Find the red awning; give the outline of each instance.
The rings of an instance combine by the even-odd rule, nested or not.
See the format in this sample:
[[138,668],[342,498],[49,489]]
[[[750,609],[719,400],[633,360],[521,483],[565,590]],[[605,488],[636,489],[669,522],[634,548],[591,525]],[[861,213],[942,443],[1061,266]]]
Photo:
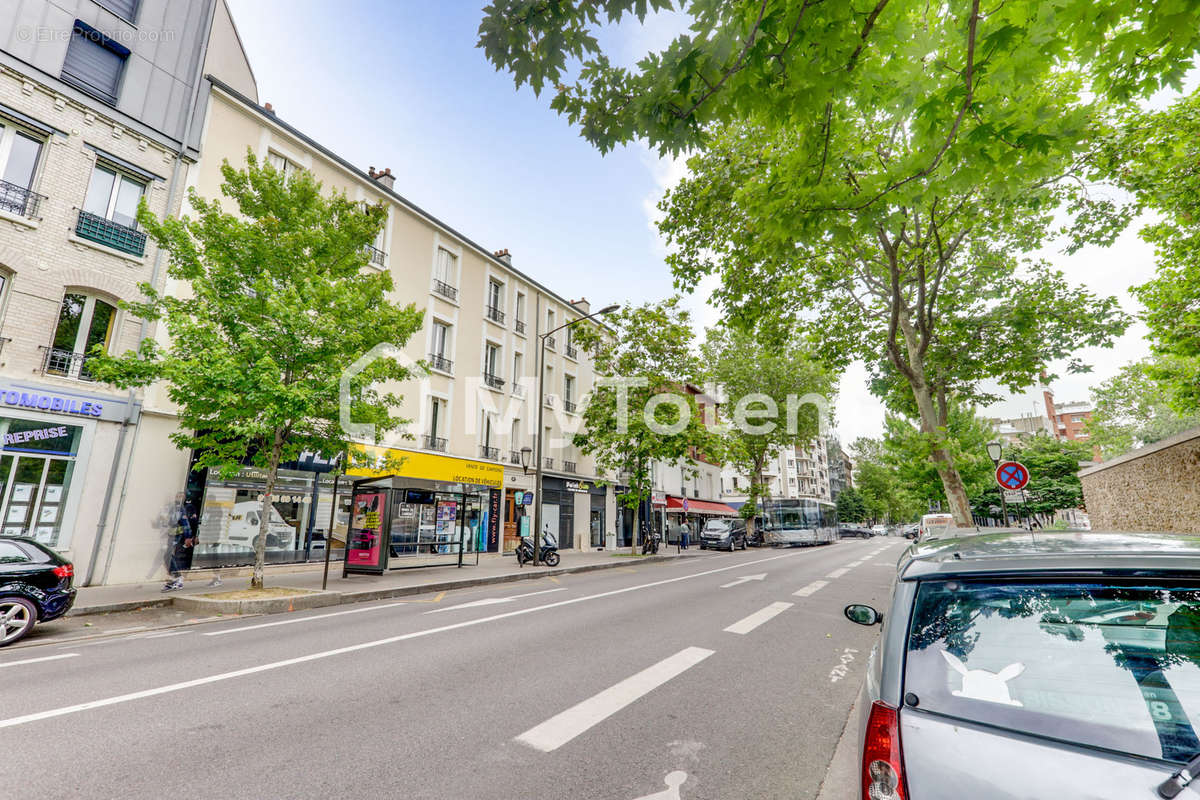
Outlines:
[[[726,504],[695,499],[687,499],[687,513],[693,513],[711,515],[736,516],[738,512]],[[684,497],[667,496],[667,513],[683,513]]]

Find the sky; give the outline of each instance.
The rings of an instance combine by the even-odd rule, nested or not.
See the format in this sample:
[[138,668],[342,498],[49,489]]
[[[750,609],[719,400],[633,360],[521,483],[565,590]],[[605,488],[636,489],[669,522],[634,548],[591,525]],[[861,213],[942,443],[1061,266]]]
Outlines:
[[[663,160],[638,143],[601,155],[549,107],[549,95],[538,98],[528,89],[516,90],[508,73],[498,73],[475,46],[482,6],[460,0],[345,0],[335,5],[316,0],[227,0],[258,82],[260,101],[272,103],[280,117],[361,168],[392,168],[397,192],[490,250],[509,249],[516,267],[571,300],[586,296],[594,306],[660,299],[674,292],[664,245],[654,226],[657,200],[686,172],[681,161]],[[1131,314],[1139,308],[1126,290],[1154,276],[1153,251],[1130,230],[1111,248],[1087,248],[1069,257],[1053,248],[1038,254],[1096,293],[1116,295]],[[1052,386],[1058,401],[1087,400],[1089,388],[1149,352],[1138,323],[1110,349],[1085,350],[1081,356],[1095,368],[1091,374],[1064,376]],[[866,368],[858,363],[842,375],[835,423],[843,443],[882,432],[883,406],[865,389]],[[631,63],[647,51],[665,45],[686,23],[680,15],[658,14],[644,24],[623,24],[604,32],[601,41],[619,63]],[[707,304],[707,285],[688,300],[698,327],[716,323],[721,314]],[[992,416],[1016,416],[1033,408],[1028,397],[1014,397],[982,412]]]

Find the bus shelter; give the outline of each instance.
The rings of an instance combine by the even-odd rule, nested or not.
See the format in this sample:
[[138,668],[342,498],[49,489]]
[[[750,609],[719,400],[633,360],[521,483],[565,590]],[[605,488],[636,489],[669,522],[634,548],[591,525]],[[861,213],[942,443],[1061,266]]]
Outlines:
[[388,570],[437,565],[477,565],[479,560],[479,542],[486,541],[491,490],[487,485],[433,480],[393,475],[360,478],[353,482],[347,545],[345,551],[343,577],[352,574],[381,574]]

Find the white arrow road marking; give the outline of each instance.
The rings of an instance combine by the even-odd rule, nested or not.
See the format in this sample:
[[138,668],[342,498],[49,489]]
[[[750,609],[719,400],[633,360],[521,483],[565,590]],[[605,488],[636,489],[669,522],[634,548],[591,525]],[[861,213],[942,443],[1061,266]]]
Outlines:
[[567,586],[558,588],[528,593],[500,598],[488,598],[447,607],[440,608],[425,612],[425,614],[446,612],[460,609],[508,603],[520,598],[534,596],[566,590]]
[[544,752],[552,752],[663,684],[712,655],[714,651],[696,647],[689,647],[572,707],[518,736],[516,740]]
[[759,574],[749,575],[736,578],[735,580],[721,586],[722,589],[736,586],[749,581],[764,581],[767,573],[761,573]]
[[802,597],[806,597],[810,596],[827,585],[829,581],[819,580],[811,583],[793,593],[794,596]]
[[667,787],[664,791],[641,797],[635,800],[681,800],[681,796],[679,788],[688,778],[687,773],[678,770],[667,774],[664,778],[664,782]]
[[0,668],[10,667],[19,665],[43,662],[69,658],[76,657],[80,654],[77,653],[67,653],[65,654],[27,659],[4,663],[0,663]]
[[219,636],[228,634],[298,623],[344,615],[360,613],[405,605],[404,601],[386,604],[302,617],[295,617],[284,620],[204,633],[205,636]]
[[764,608],[725,628],[725,632],[745,635],[794,605],[789,602],[776,602]]
[[825,577],[833,579],[839,578],[844,575],[850,570],[847,566],[842,568],[836,569],[834,570]]

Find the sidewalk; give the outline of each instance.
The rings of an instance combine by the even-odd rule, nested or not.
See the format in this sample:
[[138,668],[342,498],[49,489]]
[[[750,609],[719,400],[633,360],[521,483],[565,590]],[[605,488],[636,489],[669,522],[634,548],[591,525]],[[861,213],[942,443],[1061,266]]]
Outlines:
[[[342,561],[331,562],[327,592],[321,605],[335,605],[462,588],[602,569],[627,567],[682,558],[704,557],[711,554],[693,548],[677,554],[674,547],[664,547],[657,556],[633,558],[615,555],[613,551],[560,551],[563,560],[557,568],[518,566],[515,557],[496,554],[480,554],[478,565],[442,565],[395,570],[379,575],[353,575],[342,579]],[[162,583],[128,584],[80,588],[74,606],[68,616],[75,616],[171,605],[176,598],[249,588],[249,577],[222,575],[224,584],[220,589],[208,586],[214,571],[206,570],[192,575],[184,574],[184,588],[170,593],[162,593]],[[267,566],[265,582],[268,588],[284,587],[320,591],[324,564]]]

